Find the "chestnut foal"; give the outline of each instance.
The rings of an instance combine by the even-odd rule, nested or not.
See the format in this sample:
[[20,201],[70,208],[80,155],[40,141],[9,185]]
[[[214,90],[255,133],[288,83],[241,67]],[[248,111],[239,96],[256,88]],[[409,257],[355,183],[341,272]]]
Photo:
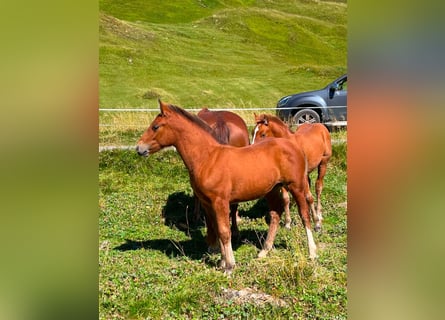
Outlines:
[[[295,133],[290,130],[287,125],[276,116],[264,114],[258,115],[254,114],[256,125],[253,132],[253,138],[252,143],[256,142],[268,137],[281,137],[295,140],[303,150],[308,160],[308,174],[316,168],[318,169],[318,175],[315,186],[317,202],[317,208],[311,207],[316,231],[321,230],[322,220],[322,216],[321,195],[323,187],[323,180],[326,173],[327,164],[332,154],[331,140],[330,133],[324,125],[319,123],[310,124],[306,123],[299,126]],[[286,226],[290,221],[289,202],[284,194],[286,202],[285,208],[286,222]]]
[[306,231],[310,259],[316,258],[316,247],[311,230],[309,211],[306,196],[309,191],[307,180],[307,161],[302,150],[298,148],[294,142],[288,139],[268,139],[263,142],[240,148],[220,144],[212,135],[210,127],[199,118],[178,107],[159,101],[160,113],[153,121],[139,139],[136,149],[139,155],[148,156],[168,146],[175,146],[189,172],[191,186],[201,202],[209,219],[207,226],[207,243],[213,247],[219,242],[222,257],[221,266],[226,274],[230,274],[235,266],[235,260],[232,248],[229,213],[230,204],[265,197],[269,206],[271,219],[267,236],[259,257],[264,257],[272,248],[283,209],[283,204],[280,189],[285,185],[296,201],[302,221]]

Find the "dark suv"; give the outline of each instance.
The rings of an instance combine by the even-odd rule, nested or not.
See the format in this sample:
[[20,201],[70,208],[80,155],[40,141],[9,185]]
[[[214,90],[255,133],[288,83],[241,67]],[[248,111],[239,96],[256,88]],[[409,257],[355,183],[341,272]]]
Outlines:
[[297,125],[308,122],[311,123],[320,122],[324,124],[329,128],[347,126],[347,75],[345,74],[333,81],[324,88],[320,90],[313,91],[295,94],[286,96],[280,99],[277,104],[277,116],[288,123]]

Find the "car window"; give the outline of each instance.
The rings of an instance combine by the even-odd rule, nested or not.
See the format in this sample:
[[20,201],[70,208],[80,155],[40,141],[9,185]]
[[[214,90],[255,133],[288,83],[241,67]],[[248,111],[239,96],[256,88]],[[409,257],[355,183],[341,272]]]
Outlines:
[[347,91],[347,77],[343,82],[339,82],[339,90],[342,90]]

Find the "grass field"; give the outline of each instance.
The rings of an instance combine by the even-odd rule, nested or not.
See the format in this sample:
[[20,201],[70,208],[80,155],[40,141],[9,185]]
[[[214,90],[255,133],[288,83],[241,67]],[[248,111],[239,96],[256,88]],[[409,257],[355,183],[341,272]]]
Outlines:
[[319,249],[319,257],[315,262],[309,261],[305,233],[293,206],[293,230],[280,229],[275,242],[275,248],[265,260],[255,258],[268,230],[264,215],[266,207],[262,200],[248,202],[241,204],[241,242],[234,242],[234,250],[237,266],[232,276],[228,278],[216,267],[220,254],[209,254],[205,248],[205,225],[192,223],[191,214],[193,207],[192,193],[186,169],[176,151],[165,151],[154,155],[150,158],[141,158],[133,151],[109,151],[100,153],[99,197],[100,201],[99,244],[99,302],[101,319],[202,319],[286,319],[290,317],[297,319],[346,319],[346,144],[336,144],[325,181],[323,203],[325,219],[322,232],[314,236]]
[[101,0],[100,5],[100,108],[141,108],[152,107],[158,98],[186,108],[206,106],[213,107],[272,107],[280,97],[290,93],[318,88],[328,83],[346,71],[346,17],[347,7],[345,2],[283,1],[175,1],[161,2],[133,0],[123,3]]
[[[333,133],[334,154],[328,167],[323,198],[324,230],[315,236],[319,249],[319,259],[313,263],[308,258],[305,234],[299,219],[293,219],[293,230],[280,229],[275,242],[275,248],[265,260],[255,258],[268,230],[264,215],[266,207],[262,200],[247,202],[241,205],[241,241],[233,243],[237,267],[229,279],[216,269],[219,257],[206,251],[204,224],[193,224],[190,217],[193,209],[192,193],[187,172],[179,156],[174,151],[164,151],[146,159],[129,150],[106,151],[99,154],[99,319],[346,319],[346,291],[346,131]],[[290,93],[320,88],[346,71],[346,1],[278,0],[198,0],[150,1],[134,0],[122,2],[100,0],[99,33],[100,108],[158,108],[157,98],[185,108],[272,108],[279,98]],[[101,146],[114,145],[133,145],[157,112],[99,112],[99,142]],[[237,111],[250,127],[253,123],[253,111]]]
[[[121,2],[101,0],[99,23],[99,62],[100,108],[132,108],[157,109],[157,98],[185,108],[273,108],[279,98],[290,93],[321,88],[346,71],[346,2],[302,1],[273,0],[269,1],[196,1],[179,0],[165,2],[136,0]],[[117,137],[131,136],[134,131],[143,129],[153,117],[152,113],[99,112],[101,144],[122,143]],[[253,112],[238,112],[249,125],[253,120]]]

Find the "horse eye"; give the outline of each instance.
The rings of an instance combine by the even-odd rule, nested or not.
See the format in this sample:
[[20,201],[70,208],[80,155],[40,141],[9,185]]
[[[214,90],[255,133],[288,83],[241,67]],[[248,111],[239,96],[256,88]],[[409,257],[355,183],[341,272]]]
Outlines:
[[263,133],[261,135],[262,138],[266,137],[266,135],[267,134]]
[[156,132],[159,128],[159,125],[153,125],[152,130]]

